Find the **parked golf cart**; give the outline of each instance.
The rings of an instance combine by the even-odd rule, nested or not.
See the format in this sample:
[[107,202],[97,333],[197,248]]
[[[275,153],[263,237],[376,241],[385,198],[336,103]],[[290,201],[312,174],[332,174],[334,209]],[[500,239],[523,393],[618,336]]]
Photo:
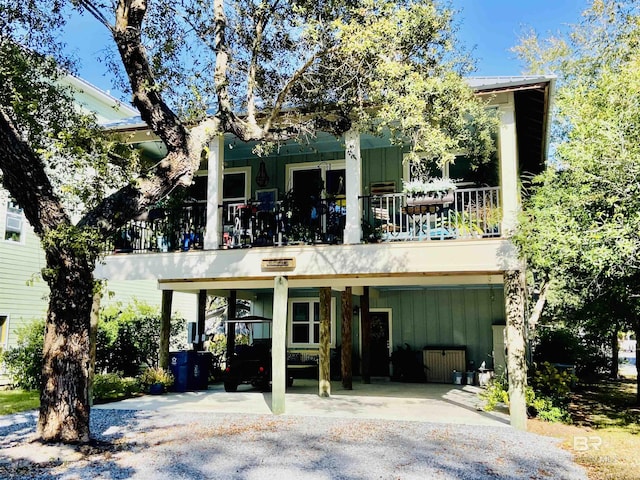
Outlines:
[[[235,345],[233,353],[227,351],[227,364],[223,376],[224,387],[226,392],[236,392],[239,384],[249,384],[264,391],[269,391],[271,387],[271,365],[271,319],[257,316],[248,316],[228,320],[224,323],[244,323],[249,331],[249,345]],[[293,384],[293,377],[288,376],[287,383],[288,387]]]

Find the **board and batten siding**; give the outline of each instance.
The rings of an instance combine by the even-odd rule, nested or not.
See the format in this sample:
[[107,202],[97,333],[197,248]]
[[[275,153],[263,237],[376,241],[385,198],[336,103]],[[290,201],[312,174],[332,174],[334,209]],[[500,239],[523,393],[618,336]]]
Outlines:
[[379,295],[371,299],[371,308],[391,308],[393,316],[393,349],[408,343],[413,350],[420,350],[427,346],[466,346],[467,361],[474,361],[477,368],[484,361],[488,369],[493,366],[493,347],[492,324],[503,324],[505,320],[503,292],[499,286],[489,287],[469,287],[452,288],[424,288],[409,290],[380,291]]
[[[370,309],[391,309],[393,350],[408,343],[413,350],[420,350],[427,346],[466,346],[466,361],[474,361],[477,369],[484,360],[487,368],[493,368],[493,339],[492,324],[504,324],[505,318],[503,289],[498,286],[426,287],[388,290],[382,289],[371,296]],[[253,301],[254,314],[271,318],[272,306],[272,294],[260,293]],[[352,340],[354,354],[359,355],[359,329],[360,314],[354,317]],[[302,291],[291,291],[289,298],[317,296],[317,289],[306,289]],[[336,312],[337,345],[341,344],[340,334],[341,328],[341,311]],[[339,306],[340,292],[332,292],[332,296]],[[354,305],[359,305],[359,297],[354,295]]]

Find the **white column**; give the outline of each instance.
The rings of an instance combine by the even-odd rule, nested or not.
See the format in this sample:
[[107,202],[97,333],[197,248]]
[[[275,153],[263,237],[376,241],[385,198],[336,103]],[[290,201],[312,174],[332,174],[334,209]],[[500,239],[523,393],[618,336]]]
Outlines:
[[219,135],[211,141],[209,146],[207,188],[207,207],[206,230],[204,240],[204,250],[215,250],[219,248],[222,231],[222,209],[218,207],[222,204],[222,194],[224,159],[224,135]]
[[286,374],[286,336],[287,314],[288,292],[288,281],[286,277],[279,276],[274,279],[274,293],[273,308],[272,331],[272,402],[271,409],[274,414],[281,414],[285,412],[285,396],[287,375]]
[[362,174],[361,169],[360,134],[354,130],[350,130],[345,133],[346,153],[346,216],[346,223],[344,233],[344,244],[357,244],[361,242],[362,234],[361,222],[362,217],[359,197],[361,193]]
[[502,222],[502,236],[509,236],[515,229],[517,221],[517,217],[520,206],[519,185],[519,180],[515,110],[513,100],[513,95],[511,93],[509,103],[499,106],[499,113],[500,122],[499,143],[500,179],[502,198],[503,219]]

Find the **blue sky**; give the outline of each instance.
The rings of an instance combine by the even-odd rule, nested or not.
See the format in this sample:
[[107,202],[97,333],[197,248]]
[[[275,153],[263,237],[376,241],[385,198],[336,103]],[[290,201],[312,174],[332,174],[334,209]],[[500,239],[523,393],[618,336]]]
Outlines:
[[[503,75],[521,75],[523,67],[509,49],[518,43],[518,38],[525,28],[533,27],[542,36],[566,28],[570,24],[579,22],[581,13],[587,6],[587,0],[451,0],[455,9],[461,9],[459,38],[468,49],[474,47],[473,55],[477,60],[477,70],[474,75],[490,76]],[[69,45],[83,59],[79,72],[80,76],[101,89],[108,91],[113,88],[107,67],[96,60],[108,39],[108,32],[92,18],[85,16],[75,20],[71,26],[74,33],[67,38]]]

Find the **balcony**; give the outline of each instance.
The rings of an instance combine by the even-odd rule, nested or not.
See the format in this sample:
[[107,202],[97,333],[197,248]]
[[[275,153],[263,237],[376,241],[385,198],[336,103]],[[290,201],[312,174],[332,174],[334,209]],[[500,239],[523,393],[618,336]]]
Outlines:
[[[495,238],[501,236],[501,211],[499,186],[486,188],[457,189],[451,197],[421,203],[403,193],[389,194],[361,197],[363,241],[372,243],[406,241],[441,241],[471,238]],[[343,199],[296,199],[285,195],[285,199],[266,208],[255,202],[228,203],[221,206],[223,222],[219,245],[224,249],[303,244],[342,244],[346,218],[346,207]],[[170,210],[152,210],[143,218],[129,222],[117,232],[107,246],[105,253],[131,253],[184,251],[202,249],[206,224],[206,203],[187,203],[180,208]]]

